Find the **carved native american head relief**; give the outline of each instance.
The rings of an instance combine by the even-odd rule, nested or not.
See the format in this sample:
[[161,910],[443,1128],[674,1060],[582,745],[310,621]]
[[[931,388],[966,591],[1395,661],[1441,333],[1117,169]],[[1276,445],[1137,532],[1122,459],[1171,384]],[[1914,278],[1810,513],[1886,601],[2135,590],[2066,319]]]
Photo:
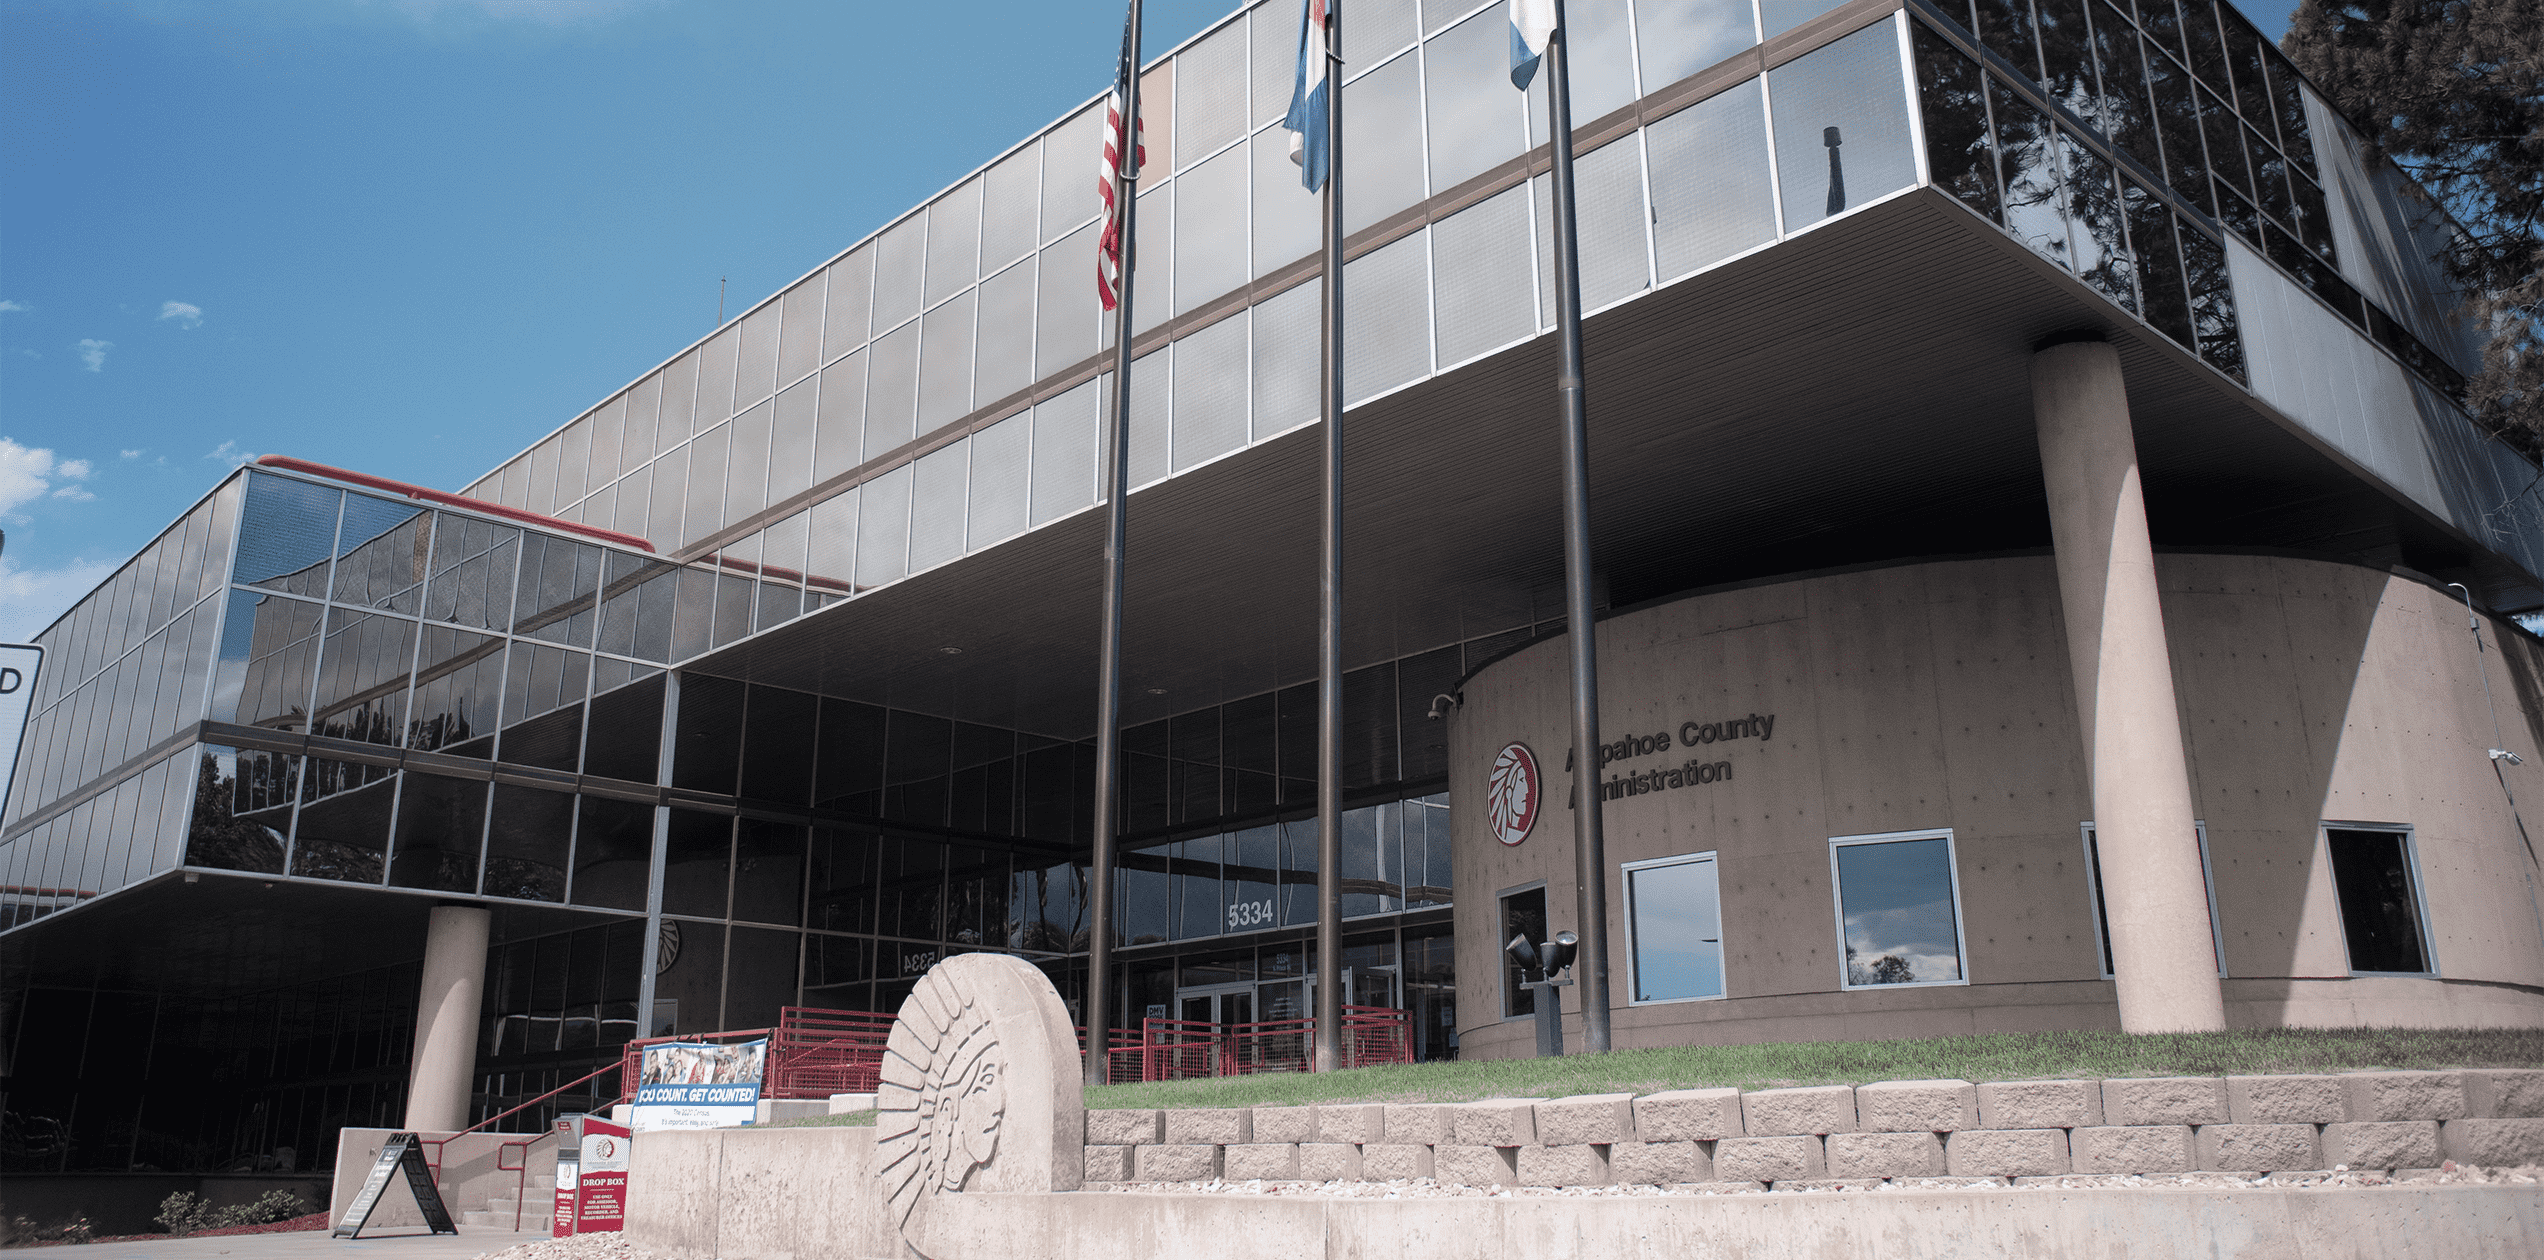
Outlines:
[[920,980],[903,1006],[888,1041],[878,1096],[877,1161],[894,1224],[924,1255],[929,1211],[939,1198],[967,1192],[1077,1190],[1083,1177],[1083,1101],[1076,1035],[1055,990],[1039,969],[1006,955],[967,954],[942,961]]

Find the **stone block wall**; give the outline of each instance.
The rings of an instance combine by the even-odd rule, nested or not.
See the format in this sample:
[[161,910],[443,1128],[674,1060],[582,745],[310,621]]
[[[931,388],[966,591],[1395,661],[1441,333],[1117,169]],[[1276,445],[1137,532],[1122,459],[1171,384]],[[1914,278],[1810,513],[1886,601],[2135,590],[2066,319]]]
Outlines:
[[1760,1187],[2104,1174],[2251,1173],[2433,1169],[2445,1160],[2491,1166],[2544,1164],[2544,1070],[2499,1070],[1997,1082],[1934,1080],[1751,1091],[1723,1088],[1559,1098],[1499,1098],[1467,1103],[1086,1112],[1088,1181],[1381,1180],[1423,1178],[1476,1186],[1743,1184]]

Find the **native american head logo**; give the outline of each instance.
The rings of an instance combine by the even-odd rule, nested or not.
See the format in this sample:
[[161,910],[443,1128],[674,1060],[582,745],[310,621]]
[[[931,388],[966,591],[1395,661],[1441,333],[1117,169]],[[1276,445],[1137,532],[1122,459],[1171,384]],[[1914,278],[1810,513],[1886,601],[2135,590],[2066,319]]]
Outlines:
[[1496,839],[1506,846],[1515,846],[1527,839],[1537,817],[1542,796],[1541,779],[1536,760],[1526,744],[1514,742],[1504,747],[1496,756],[1488,777],[1486,803],[1487,823]]
[[885,1095],[878,1125],[879,1161],[897,1220],[906,1223],[923,1198],[941,1192],[960,1192],[974,1171],[994,1162],[1005,1114],[1005,1064],[992,1022],[968,995],[959,994],[934,971],[915,987],[891,1033],[882,1073]]

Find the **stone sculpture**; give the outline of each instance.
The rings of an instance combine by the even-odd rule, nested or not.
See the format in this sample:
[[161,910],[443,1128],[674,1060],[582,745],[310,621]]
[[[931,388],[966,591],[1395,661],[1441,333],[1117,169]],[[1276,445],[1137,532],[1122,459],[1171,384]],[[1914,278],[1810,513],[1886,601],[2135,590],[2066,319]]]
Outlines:
[[954,956],[930,969],[903,1004],[887,1044],[877,1101],[876,1162],[888,1205],[886,1215],[911,1251],[923,1256],[945,1254],[931,1244],[930,1218],[940,1199],[966,1192],[1049,1192],[1079,1189],[1083,1175],[1083,1099],[1076,1034],[1056,991],[1040,971],[1017,957],[985,953]]

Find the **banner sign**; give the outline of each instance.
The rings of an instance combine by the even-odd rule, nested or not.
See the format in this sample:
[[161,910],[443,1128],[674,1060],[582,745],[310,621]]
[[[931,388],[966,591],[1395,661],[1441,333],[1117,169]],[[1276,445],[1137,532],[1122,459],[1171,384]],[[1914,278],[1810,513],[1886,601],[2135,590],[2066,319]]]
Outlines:
[[754,1123],[762,1083],[768,1040],[763,1038],[748,1042],[722,1044],[671,1042],[643,1047],[640,1080],[633,1111],[633,1132],[742,1126]]
[[0,811],[5,811],[26,726],[30,715],[43,648],[33,645],[0,644]]
[[623,1230],[631,1137],[628,1129],[596,1119],[585,1121],[577,1177],[576,1233],[615,1232]]

